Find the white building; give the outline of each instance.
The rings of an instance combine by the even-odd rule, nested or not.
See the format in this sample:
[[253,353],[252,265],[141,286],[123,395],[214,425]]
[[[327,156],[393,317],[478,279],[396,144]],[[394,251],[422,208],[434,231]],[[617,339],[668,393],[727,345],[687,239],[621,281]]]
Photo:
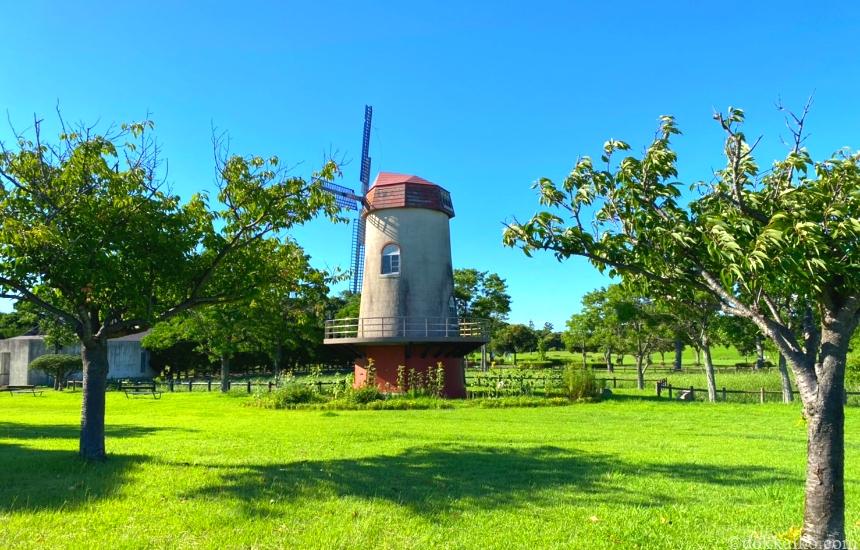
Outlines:
[[[0,386],[9,385],[49,385],[52,381],[46,373],[30,370],[28,365],[37,357],[55,351],[47,347],[42,336],[21,336],[0,340]],[[140,378],[151,378],[156,374],[150,366],[149,352],[141,347],[140,342],[147,332],[135,334],[109,340],[108,345],[109,379]],[[77,344],[63,348],[59,352],[75,355],[80,355],[80,346]],[[70,377],[80,379],[82,373],[75,373]]]

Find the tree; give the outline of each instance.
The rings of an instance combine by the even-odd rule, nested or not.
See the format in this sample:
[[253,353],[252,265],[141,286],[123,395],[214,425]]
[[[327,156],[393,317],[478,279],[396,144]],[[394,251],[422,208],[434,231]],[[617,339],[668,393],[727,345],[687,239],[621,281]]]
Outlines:
[[567,349],[572,352],[578,349],[582,357],[582,364],[583,368],[587,368],[587,352],[593,345],[593,340],[596,329],[594,320],[588,315],[584,313],[573,314],[566,324],[567,329],[562,336]]
[[[310,259],[297,245],[281,262],[281,274],[273,284],[261,290],[253,299],[247,311],[250,322],[249,330],[256,347],[268,355],[277,375],[285,361],[285,355],[290,357],[292,367],[300,361],[307,362],[317,359],[316,353],[323,339],[324,319],[326,313],[329,275],[310,266]],[[341,311],[355,309],[353,317],[357,317],[361,294],[351,294]]]
[[681,332],[690,341],[695,343],[697,350],[701,350],[704,360],[708,397],[710,402],[716,402],[716,392],[715,371],[711,354],[711,346],[719,341],[720,303],[709,293],[677,289],[681,292],[664,295],[661,300],[667,316],[673,319],[672,325],[676,332],[675,342],[678,338],[677,332]]
[[760,332],[757,326],[746,318],[734,316],[725,316],[720,320],[719,327],[723,340],[728,344],[732,345],[745,359],[756,352],[756,342]]
[[348,290],[342,292],[339,296],[335,297],[329,298],[330,302],[326,307],[326,316],[329,318],[343,319],[341,318],[358,318],[360,314],[361,293],[354,293]]
[[82,366],[82,362],[80,357],[74,355],[64,354],[45,354],[38,357],[31,362],[28,367],[29,369],[44,372],[50,375],[54,380],[54,390],[62,389],[62,381],[70,374],[81,371]]
[[[598,269],[625,276],[710,293],[726,313],[750,319],[773,343],[794,370],[807,424],[808,440],[806,493],[801,547],[844,547],[844,376],[848,344],[860,318],[860,154],[842,151],[826,161],[814,162],[803,146],[807,106],[800,115],[789,113],[794,145],[784,160],[775,162],[771,169],[760,173],[752,155],[758,140],[750,144],[741,130],[744,113],[735,107],[714,116],[725,133],[726,167],[717,172],[711,182],[692,186],[699,196],[682,201],[671,137],[679,132],[672,116],[662,116],[658,133],[641,157],[628,156],[616,162],[614,153],[630,149],[626,143],[612,139],[605,144],[599,169],[589,157],[582,157],[560,186],[545,178],[538,182],[541,203],[549,208],[522,224],[515,221],[507,228],[503,241],[528,253],[550,249],[558,259],[586,256]],[[777,306],[779,299],[787,297],[786,291],[807,310],[801,338],[793,331]]]
[[618,315],[618,308],[622,298],[620,288],[616,285],[611,285],[607,289],[602,288],[585,294],[582,299],[582,312],[587,318],[593,329],[590,339],[593,346],[602,351],[607,369],[610,373],[614,371],[612,360],[613,353],[623,350],[624,345],[621,325]]
[[525,325],[519,324],[513,324],[509,325],[505,325],[497,331],[494,340],[494,345],[496,349],[505,353],[513,353],[514,357],[514,365],[517,365],[517,354],[524,351],[533,350],[537,343],[535,332]]
[[148,335],[142,340],[142,345],[151,350],[166,350],[182,342],[195,342],[195,351],[208,355],[210,361],[219,361],[221,370],[220,388],[223,393],[230,390],[230,371],[232,358],[239,352],[253,350],[252,338],[249,331],[253,326],[245,313],[248,307],[246,302],[234,303],[214,305],[187,311],[164,322],[156,324]]
[[490,320],[493,324],[497,325],[505,320],[510,311],[511,298],[507,291],[507,284],[497,273],[481,272],[474,269],[454,269],[454,295],[458,315],[462,317],[472,317]]
[[667,316],[656,305],[654,299],[632,289],[621,286],[624,292],[623,297],[616,305],[617,316],[625,343],[632,352],[634,356],[637,374],[637,389],[644,389],[644,374],[650,354],[656,349],[661,341],[667,339]]
[[141,342],[142,346],[149,350],[149,365],[163,376],[176,379],[183,373],[188,377],[210,371],[212,367],[212,363],[208,355],[200,351],[198,342],[183,340],[176,341],[171,344],[167,343],[160,343],[150,344],[147,340],[148,334]]
[[0,313],[0,339],[10,338],[23,335],[36,329],[36,324],[30,316],[19,311],[17,308],[13,311]]
[[[217,193],[214,198],[200,192],[184,204],[164,186],[158,147],[150,134],[154,124],[149,120],[99,132],[88,126],[69,127],[60,119],[63,130],[57,143],[43,143],[38,119],[31,137],[19,135],[13,149],[0,144],[0,292],[4,297],[27,301],[72,329],[80,340],[83,365],[83,396],[81,420],[80,455],[87,460],[105,459],[104,421],[108,339],[139,331],[191,309],[206,305],[240,301],[278,274],[259,261],[277,245],[277,236],[323,211],[333,216],[338,212],[331,195],[322,190],[320,179],[307,180],[287,174],[276,158],[230,156],[221,139],[215,139]],[[330,162],[321,176],[331,178],[337,168]]]
[[[505,280],[495,273],[468,268],[469,269],[455,269],[453,273],[454,283],[454,300],[458,316],[482,319],[487,322],[487,329],[489,337],[493,339],[496,333],[504,324],[510,311],[511,300]],[[482,366],[486,369],[486,344],[482,349]],[[490,345],[490,350],[494,351],[497,346]]]
[[545,322],[542,328],[536,331],[536,334],[538,338],[537,347],[538,350],[541,354],[541,360],[545,359],[545,355],[546,351],[560,350],[564,348],[564,343],[562,339],[562,333],[554,330],[553,324],[549,322]]

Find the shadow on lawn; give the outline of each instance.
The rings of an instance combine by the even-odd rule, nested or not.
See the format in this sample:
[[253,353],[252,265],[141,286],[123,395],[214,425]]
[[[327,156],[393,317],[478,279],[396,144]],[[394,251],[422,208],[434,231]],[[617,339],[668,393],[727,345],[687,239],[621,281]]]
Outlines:
[[[42,425],[7,422],[0,422],[0,439],[10,439],[14,441],[0,443],[0,471],[4,477],[0,487],[0,512],[65,508],[74,507],[92,500],[107,497],[123,484],[134,467],[149,460],[148,456],[111,454],[105,463],[86,463],[80,459],[76,450],[45,449],[39,440],[48,439],[79,439],[80,426],[70,425]],[[118,425],[105,427],[109,445],[111,440],[141,437],[164,429],[135,426]]]
[[386,500],[407,507],[420,514],[432,516],[457,510],[530,507],[568,504],[575,505],[587,500],[597,503],[638,506],[662,506],[695,498],[680,493],[670,494],[666,490],[679,491],[683,486],[668,488],[666,483],[649,483],[655,480],[712,485],[717,492],[722,487],[753,486],[788,481],[800,483],[800,479],[771,468],[742,466],[728,467],[680,462],[668,464],[628,463],[611,456],[590,454],[549,446],[522,449],[464,445],[409,448],[399,455],[268,465],[226,465],[209,467],[221,471],[220,481],[187,496],[208,498],[229,497],[242,502],[248,514],[267,515],[274,512],[273,501],[339,497]]

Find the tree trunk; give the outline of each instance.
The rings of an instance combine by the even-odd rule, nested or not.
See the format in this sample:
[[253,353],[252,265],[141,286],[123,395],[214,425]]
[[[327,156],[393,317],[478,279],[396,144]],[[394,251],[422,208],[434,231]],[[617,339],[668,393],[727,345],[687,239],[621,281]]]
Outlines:
[[618,354],[617,359],[617,363],[619,366],[623,366],[624,356],[624,354]]
[[695,347],[696,359],[696,366],[700,366],[702,364],[701,361],[701,350],[699,347]]
[[641,355],[636,355],[637,384],[637,389],[642,390],[644,389],[644,380],[643,363],[644,357]]
[[82,342],[81,351],[83,370],[81,422],[81,432],[79,446],[79,455],[86,460],[102,460],[106,459],[105,444],[105,420],[106,384],[108,368],[107,340],[92,340],[87,342]]
[[275,351],[275,355],[273,359],[273,376],[278,377],[280,374],[280,365],[282,360],[283,354],[283,347],[281,343],[278,343]]
[[804,520],[800,543],[800,548],[848,548],[845,544],[844,445],[844,374],[850,330],[825,312],[820,349],[820,363],[816,369],[818,376],[817,391],[809,395],[804,394],[804,413],[807,423],[807,475],[805,487]]
[[784,355],[779,354],[778,361],[778,367],[781,379],[783,398],[784,403],[789,403],[793,401],[793,394],[792,387]]
[[221,356],[221,386],[220,388],[222,392],[228,392],[230,388],[230,358],[226,354]]
[[681,371],[683,362],[682,358],[684,346],[683,342],[680,338],[676,338],[674,344],[675,347],[674,356],[673,370],[677,371]]
[[705,370],[707,382],[708,398],[710,402],[716,402],[716,389],[714,368],[711,355],[709,339],[705,335],[702,339],[702,348],[705,364]]
[[604,356],[608,372],[614,372],[614,370],[612,362],[612,356],[611,351],[604,351]]
[[583,346],[582,349],[582,356],[583,368],[587,368],[587,351],[585,346]]
[[756,360],[754,368],[757,370],[763,369],[765,361],[764,348],[763,339],[761,335],[757,335],[755,340],[756,354]]

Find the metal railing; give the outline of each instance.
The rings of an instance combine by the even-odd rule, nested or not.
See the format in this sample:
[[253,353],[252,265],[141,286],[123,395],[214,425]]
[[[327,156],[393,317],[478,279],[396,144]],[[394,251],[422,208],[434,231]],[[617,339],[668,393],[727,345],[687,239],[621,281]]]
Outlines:
[[482,319],[471,319],[452,317],[368,317],[326,320],[324,338],[327,340],[349,338],[465,338],[488,339],[489,335],[486,321]]

